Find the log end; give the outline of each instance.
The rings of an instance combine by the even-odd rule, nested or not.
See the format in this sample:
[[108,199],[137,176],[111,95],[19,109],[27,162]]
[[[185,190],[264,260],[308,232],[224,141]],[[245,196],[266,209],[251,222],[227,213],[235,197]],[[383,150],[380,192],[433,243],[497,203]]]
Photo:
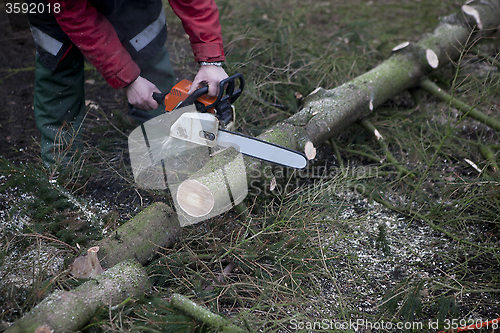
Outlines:
[[196,180],[185,180],[178,188],[177,195],[177,201],[180,207],[188,214],[193,217],[200,217],[210,213],[214,206],[215,202],[213,195],[207,186]]
[[476,22],[478,29],[481,30],[483,29],[483,24],[481,20],[479,12],[474,8],[473,7],[466,4],[462,6],[462,10],[465,15],[472,16]]
[[76,258],[70,266],[70,272],[74,277],[79,278],[94,278],[98,275],[104,271],[101,266],[98,258],[97,253],[99,250],[99,246],[95,246],[88,249],[86,255],[82,256]]
[[429,65],[434,69],[438,68],[439,64],[439,60],[437,54],[431,49],[426,49],[426,58]]
[[406,42],[399,44],[392,49],[392,52],[395,52],[405,48],[409,45],[410,45],[410,42],[406,41]]
[[305,145],[304,151],[306,156],[308,160],[311,160],[315,158],[316,154],[316,149],[311,141],[307,141]]
[[33,332],[36,333],[53,333],[54,331],[50,326],[46,325],[41,325]]

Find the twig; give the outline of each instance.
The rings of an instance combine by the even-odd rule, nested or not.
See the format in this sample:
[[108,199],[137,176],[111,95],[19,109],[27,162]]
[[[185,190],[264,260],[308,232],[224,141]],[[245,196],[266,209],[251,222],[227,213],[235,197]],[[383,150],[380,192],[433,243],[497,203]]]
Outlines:
[[472,48],[469,52],[480,58],[487,61],[490,64],[500,69],[500,64],[497,58],[497,57],[492,56],[485,54],[484,54],[480,51],[478,49]]
[[206,308],[197,304],[186,297],[179,294],[174,294],[171,298],[171,304],[175,309],[179,310],[201,322],[205,324],[215,328],[219,328],[221,332],[235,333],[244,332],[246,331],[241,328],[232,324],[227,320],[220,316],[212,312]]
[[343,160],[340,153],[338,146],[333,138],[329,140],[329,142],[335,154],[337,160],[339,164],[341,170],[343,174],[345,170]]
[[482,155],[487,159],[490,164],[491,168],[492,168],[493,172],[497,172],[499,169],[499,167],[497,163],[496,164],[495,153],[493,150],[493,149],[488,146],[480,144],[479,146],[479,150]]
[[384,153],[388,162],[394,165],[395,168],[403,175],[409,175],[414,177],[414,174],[409,171],[400,164],[395,158],[390,151],[385,141],[385,140],[379,132],[375,127],[368,119],[365,118],[360,121],[360,123],[365,130],[369,132],[376,137],[377,142]]
[[37,233],[30,233],[28,234],[20,234],[23,236],[30,237],[34,237],[46,239],[63,245],[69,248],[75,252],[75,253],[79,253],[79,250],[76,248],[70,245],[55,238],[54,238]]
[[340,148],[340,150],[341,150],[348,153],[359,155],[366,158],[371,160],[375,162],[381,163],[381,159],[376,156],[360,151],[355,150],[346,148]]
[[450,95],[437,86],[437,85],[428,79],[424,79],[420,84],[421,87],[438,98],[456,108],[465,115],[479,121],[495,130],[500,132],[500,122],[496,119],[490,117],[475,109],[475,106],[471,106]]

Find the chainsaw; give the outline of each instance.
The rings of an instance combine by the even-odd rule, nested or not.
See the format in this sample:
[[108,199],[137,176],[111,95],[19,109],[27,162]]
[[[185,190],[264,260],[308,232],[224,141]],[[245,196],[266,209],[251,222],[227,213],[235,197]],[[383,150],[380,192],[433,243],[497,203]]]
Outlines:
[[[174,111],[194,104],[197,112],[186,112],[181,114],[170,127],[170,137],[210,147],[220,146],[235,149],[245,155],[288,167],[299,169],[306,167],[307,159],[304,154],[281,146],[239,133],[230,131],[234,127],[235,113],[233,104],[242,93],[244,86],[244,80],[242,74],[236,74],[225,79],[220,82],[218,95],[213,97],[207,97],[208,87],[204,86],[199,88],[189,96],[188,92],[192,84],[190,80],[183,80],[177,83],[168,94],[154,93],[153,97],[160,105],[164,105],[166,113],[174,114]],[[137,109],[131,109],[130,116],[143,122],[153,119],[153,115]]]

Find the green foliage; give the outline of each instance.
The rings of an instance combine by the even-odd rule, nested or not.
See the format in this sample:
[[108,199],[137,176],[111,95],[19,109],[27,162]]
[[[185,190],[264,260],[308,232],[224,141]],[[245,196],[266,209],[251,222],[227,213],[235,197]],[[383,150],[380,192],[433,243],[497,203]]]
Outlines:
[[459,318],[460,313],[457,305],[455,296],[449,295],[451,296],[447,296],[441,295],[436,301],[433,307],[433,309],[436,314],[435,318],[436,318],[439,323],[444,323],[445,319],[454,319]]
[[[30,217],[33,223],[26,227],[25,233],[39,233],[50,232],[66,243],[74,245],[78,243],[84,245],[88,241],[100,236],[101,232],[99,217],[88,207],[85,201],[77,197],[64,188],[65,174],[60,174],[57,178],[47,174],[45,169],[31,163],[15,165],[2,158],[0,158],[0,175],[4,176],[6,180],[0,187],[0,191],[10,190],[17,195],[23,196],[24,200],[18,200],[10,210],[10,217],[17,215]],[[16,232],[16,226],[10,225],[11,232]]]

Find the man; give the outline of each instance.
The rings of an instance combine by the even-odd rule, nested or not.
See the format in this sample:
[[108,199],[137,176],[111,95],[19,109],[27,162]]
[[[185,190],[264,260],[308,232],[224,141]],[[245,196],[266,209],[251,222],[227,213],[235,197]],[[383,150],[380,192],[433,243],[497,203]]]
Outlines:
[[[83,83],[84,56],[96,68],[113,88],[125,90],[129,103],[136,108],[158,113],[159,104],[152,98],[153,92],[168,92],[174,84],[174,76],[165,45],[167,29],[161,0],[47,0],[33,1],[39,11],[29,14],[28,18],[37,49],[34,98],[34,109],[36,122],[42,133],[41,144],[42,159],[46,167],[70,163],[69,157],[64,157],[69,147],[81,144],[80,130],[85,114]],[[201,66],[193,82],[190,93],[202,83],[208,84],[210,96],[218,93],[218,83],[228,76],[221,67],[224,56],[218,10],[213,0],[169,0],[171,7],[182,22],[184,29],[189,36],[195,60],[199,62]]]

